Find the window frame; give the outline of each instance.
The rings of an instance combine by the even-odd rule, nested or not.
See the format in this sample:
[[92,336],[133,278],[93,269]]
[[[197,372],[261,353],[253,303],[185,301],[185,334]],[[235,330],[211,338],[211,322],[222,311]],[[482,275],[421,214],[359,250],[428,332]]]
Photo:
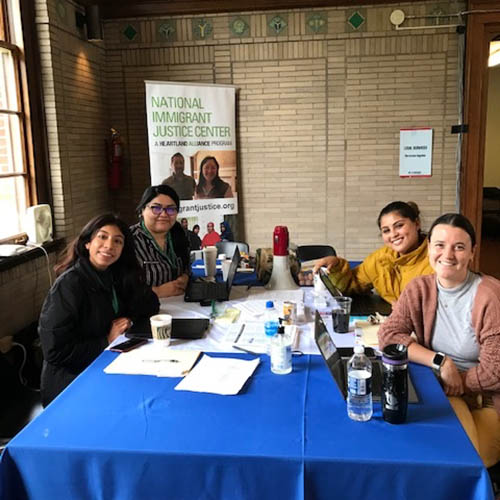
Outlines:
[[[19,118],[22,147],[23,171],[4,174],[0,174],[0,178],[17,177],[23,176],[24,180],[24,190],[27,207],[42,203],[52,204],[48,166],[48,149],[47,136],[43,106],[40,56],[35,19],[35,8],[32,0],[18,0],[24,50],[12,43],[9,7],[6,2],[2,2],[0,10],[0,46],[11,51],[14,63],[14,70],[16,81],[16,91],[19,109],[15,112],[1,109],[2,114],[16,114]],[[0,242],[22,241],[26,239],[26,232],[15,235],[10,235]]]

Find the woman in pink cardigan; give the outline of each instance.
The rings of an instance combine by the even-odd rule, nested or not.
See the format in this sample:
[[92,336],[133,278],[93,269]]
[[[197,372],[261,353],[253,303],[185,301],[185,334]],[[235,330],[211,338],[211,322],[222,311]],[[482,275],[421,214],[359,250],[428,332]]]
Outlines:
[[468,219],[459,214],[447,214],[440,217],[433,223],[429,232],[429,261],[436,274],[419,277],[410,282],[395,305],[392,314],[381,327],[379,333],[379,344],[381,348],[389,344],[397,343],[408,345],[409,360],[433,368],[440,381],[459,419],[486,466],[490,467],[500,460],[500,282],[492,277],[474,273],[468,269],[473,258],[476,242],[474,229]]

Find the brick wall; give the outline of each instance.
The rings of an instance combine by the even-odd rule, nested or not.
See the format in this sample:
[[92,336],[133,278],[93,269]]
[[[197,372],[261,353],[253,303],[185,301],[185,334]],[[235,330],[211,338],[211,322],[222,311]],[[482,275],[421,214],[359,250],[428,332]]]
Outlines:
[[[270,245],[274,225],[287,224],[294,243],[330,243],[347,258],[360,260],[380,244],[375,221],[379,209],[392,199],[415,200],[421,207],[425,228],[440,213],[456,208],[456,137],[449,134],[451,125],[457,122],[459,53],[457,35],[453,29],[395,31],[388,19],[394,6],[382,5],[357,9],[363,21],[356,29],[348,23],[356,8],[342,8],[223,14],[189,17],[127,19],[105,23],[105,43],[88,43],[74,24],[75,5],[69,0],[35,0],[41,53],[44,102],[47,122],[56,234],[60,237],[73,237],[93,215],[113,208],[131,223],[134,219],[133,208],[150,180],[145,115],[144,80],[157,80],[232,84],[238,86],[238,168],[241,228],[252,249]],[[0,300],[4,306],[15,296],[23,306],[22,315],[2,306],[0,336],[12,334],[36,319],[49,284],[43,257],[0,274]],[[434,128],[433,177],[426,179],[400,179],[398,175],[399,128],[429,126]],[[126,144],[123,188],[111,197],[107,189],[104,141],[111,125],[121,132]],[[464,8],[464,2],[398,3],[407,15],[421,15],[445,9],[454,13]],[[212,28],[206,39],[199,39],[192,27],[201,19]],[[286,25],[278,34],[269,25],[277,14]],[[163,25],[174,26],[173,36],[167,40],[159,29]],[[124,33],[130,25],[137,31],[130,40]],[[236,35],[234,20],[243,31]],[[415,19],[410,25],[425,22]]]
[[31,323],[38,319],[41,306],[49,288],[50,284],[49,271],[53,278],[51,269],[55,263],[55,257],[52,253],[48,264],[46,257],[39,257],[0,273],[0,301],[2,305],[0,313],[0,338],[9,335],[13,335]]
[[[458,139],[450,134],[451,125],[457,122],[458,96],[458,36],[453,29],[395,31],[389,20],[391,5],[370,7],[204,15],[204,23],[212,28],[210,37],[198,40],[192,28],[199,18],[131,19],[105,23],[106,55],[106,87],[111,119],[127,139],[127,151],[130,161],[124,188],[114,201],[121,212],[133,218],[132,209],[150,180],[145,123],[144,80],[156,80],[234,84],[238,89],[238,175],[240,182],[240,222],[245,227],[244,237],[253,249],[269,245],[274,225],[287,224],[294,243],[330,243],[343,255],[355,260],[361,259],[380,245],[376,220],[378,212],[386,203],[398,199],[416,201],[420,206],[425,228],[440,213],[455,209],[457,176],[455,154]],[[425,179],[399,179],[399,128],[430,126],[434,129],[433,176]],[[399,5],[407,15],[424,15],[444,8],[453,13],[464,7],[461,2],[412,4],[408,2]],[[278,14],[286,26],[278,34],[270,28],[270,21]],[[243,22],[244,32],[239,37],[230,26],[236,18]],[[356,11],[365,20],[356,28],[347,22]],[[169,26],[174,34],[169,39],[161,36],[161,24]],[[321,26],[316,32],[310,26],[314,15]],[[416,19],[410,25],[424,22]]]
[[104,44],[88,43],[75,25],[75,7],[73,3],[61,0],[36,0],[37,24],[41,53],[42,79],[49,146],[50,170],[52,187],[55,231],[58,237],[73,237],[92,216],[109,209],[109,196],[106,184],[106,160],[104,142],[108,128],[108,124],[104,91]]
[[[104,141],[109,127],[104,94],[104,46],[87,42],[75,26],[75,6],[72,2],[61,0],[35,0],[37,29],[40,43],[44,104],[46,116],[53,201],[54,221],[56,237],[70,239],[76,235],[87,221],[95,215],[111,209],[110,199],[106,184],[106,165]],[[0,273],[0,337],[14,334],[38,318],[41,306],[49,288],[49,278],[45,258],[41,257]],[[55,255],[51,254],[50,268],[55,264]]]

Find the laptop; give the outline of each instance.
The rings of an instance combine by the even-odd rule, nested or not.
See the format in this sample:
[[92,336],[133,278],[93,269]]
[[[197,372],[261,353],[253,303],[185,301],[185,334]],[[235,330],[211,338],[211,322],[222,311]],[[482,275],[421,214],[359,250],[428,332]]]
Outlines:
[[199,279],[195,280],[190,280],[187,287],[184,298],[185,302],[201,302],[209,305],[212,300],[219,301],[227,301],[229,298],[233,282],[238,266],[240,259],[240,254],[238,248],[236,247],[233,255],[226,282],[215,282],[203,281]]
[[[326,364],[332,376],[344,399],[347,399],[347,363],[349,359],[353,354],[353,348],[337,348],[330,335],[318,311],[315,312],[315,341]],[[382,368],[382,363],[380,359],[376,358],[373,349],[369,348],[365,348],[365,353],[370,359],[372,363],[372,398],[375,403],[381,401],[383,375]],[[418,396],[408,373],[408,402],[413,404],[419,402]]]
[[[208,318],[172,318],[172,338],[177,339],[184,339],[188,340],[201,339],[204,335],[209,326],[210,322]],[[126,337],[131,338],[152,338],[151,326],[149,318],[145,317],[135,321],[125,334]]]
[[[351,311],[351,316],[364,316],[375,315],[377,312],[382,315],[390,315],[392,311],[392,305],[378,295],[373,293],[368,294],[356,294],[348,295],[352,298]],[[320,269],[319,272],[321,280],[333,298],[343,296],[342,292],[332,283],[324,269]]]

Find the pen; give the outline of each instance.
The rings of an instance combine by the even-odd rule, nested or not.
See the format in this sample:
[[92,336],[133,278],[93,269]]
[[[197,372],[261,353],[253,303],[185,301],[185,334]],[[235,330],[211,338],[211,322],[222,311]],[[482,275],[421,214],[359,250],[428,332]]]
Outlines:
[[257,356],[258,356],[261,354],[238,346],[232,345],[233,348],[243,352]]
[[235,342],[236,344],[239,340],[244,330],[245,326],[245,324],[243,323],[237,336],[235,340]]
[[150,362],[154,363],[165,362],[175,363],[179,363],[179,360],[173,359],[155,359],[151,360],[147,359],[142,361],[146,362]]

